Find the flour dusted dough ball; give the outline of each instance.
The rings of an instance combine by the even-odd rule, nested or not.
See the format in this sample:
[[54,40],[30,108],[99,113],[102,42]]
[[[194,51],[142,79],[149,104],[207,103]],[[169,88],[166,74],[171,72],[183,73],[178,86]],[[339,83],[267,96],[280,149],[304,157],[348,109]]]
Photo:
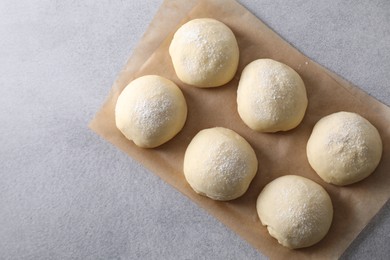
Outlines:
[[198,193],[213,199],[225,201],[237,198],[244,194],[248,188],[257,171],[258,162],[254,151],[248,142],[238,134],[232,130],[220,127],[206,129],[199,132],[193,139],[189,145],[185,153],[184,164],[184,174],[186,179],[192,188]]
[[257,200],[257,211],[262,224],[266,226],[271,236],[277,239],[280,244],[289,248],[301,248],[313,245],[320,241],[327,233],[331,225],[333,217],[333,208],[331,200],[327,192],[318,184],[304,177],[292,175],[287,175],[278,178],[267,184],[260,194]]
[[253,130],[261,132],[269,132],[286,131],[295,128],[303,119],[308,103],[305,86],[300,76],[293,69],[286,65],[271,59],[258,59],[247,65],[243,71],[240,79],[237,94],[237,98],[238,112],[243,121]]
[[348,185],[359,181],[369,176],[375,169],[379,163],[382,153],[382,143],[381,138],[376,128],[367,120],[356,113],[346,112],[338,112],[327,116],[318,121],[313,130],[307,144],[307,154],[308,160],[311,166],[324,181],[337,185]]
[[190,85],[203,88],[220,86],[225,84],[231,80],[235,74],[237,69],[239,58],[239,51],[236,39],[232,31],[223,23],[213,19],[205,18],[200,19],[195,19],[188,22],[180,27],[175,34],[169,48],[169,52],[172,59],[173,65],[177,75],[180,80]]
[[115,110],[116,127],[124,134],[127,139],[131,140],[138,146],[146,148],[151,148],[156,147],[166,142],[175,136],[182,128],[186,120],[187,112],[187,107],[185,99],[180,89],[171,81],[160,76],[152,75],[148,75],[136,79],[129,84],[122,92],[118,98]]

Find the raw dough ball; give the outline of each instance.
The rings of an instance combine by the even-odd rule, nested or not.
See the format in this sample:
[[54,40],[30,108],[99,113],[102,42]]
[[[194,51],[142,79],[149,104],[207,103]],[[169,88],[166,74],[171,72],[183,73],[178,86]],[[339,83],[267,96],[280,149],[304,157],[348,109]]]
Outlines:
[[293,69],[286,65],[271,59],[258,59],[247,65],[243,71],[239,83],[237,93],[237,98],[238,112],[243,121],[253,130],[261,132],[269,132],[286,131],[295,128],[303,119],[307,106],[308,102],[304,83],[298,74]]
[[375,169],[379,163],[382,153],[382,143],[381,138],[377,130],[369,121],[357,114],[349,112],[339,112],[326,116],[317,122],[309,139],[307,145],[307,155],[309,163],[316,172],[326,182],[338,185],[348,185],[359,181],[369,176]]
[[254,151],[248,142],[238,134],[232,130],[220,127],[206,129],[199,132],[192,140],[185,153],[184,164],[184,174],[186,179],[192,188],[198,193],[216,200],[220,200],[225,201],[237,198],[244,194],[248,188],[257,171],[258,162]]
[[158,75],[148,75],[136,79],[129,84],[122,92],[118,98],[116,105],[115,112],[116,126],[128,139],[133,141],[138,146],[146,148],[151,148],[156,147],[166,142],[175,136],[182,128],[186,120],[187,112],[187,107],[185,99],[180,89],[171,81]]
[[195,19],[188,22],[180,27],[175,34],[169,48],[169,52],[173,63],[174,68],[179,79],[185,83],[201,88],[222,86],[231,80],[235,74],[237,69],[239,58],[239,51],[236,39],[232,31],[223,23],[213,19],[205,18],[200,19]]
[[281,245],[291,248],[301,248],[313,245],[320,241],[327,233],[331,225],[333,217],[333,208],[331,200],[327,192],[318,184],[304,177],[292,175],[287,175],[278,178],[266,185],[260,194],[257,200],[257,211],[262,224],[266,226],[271,236],[277,239]]

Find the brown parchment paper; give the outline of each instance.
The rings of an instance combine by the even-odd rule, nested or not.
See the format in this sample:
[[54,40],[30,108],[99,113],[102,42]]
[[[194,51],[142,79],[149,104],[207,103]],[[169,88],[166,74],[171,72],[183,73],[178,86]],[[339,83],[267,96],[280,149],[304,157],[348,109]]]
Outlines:
[[[390,160],[388,160],[390,146],[390,108],[382,104],[359,89],[309,59],[282,39],[242,6],[233,0],[194,0],[190,1],[166,0],[162,5],[128,63],[115,82],[106,102],[90,124],[91,129],[141,163],[164,180],[187,196],[245,239],[262,253],[270,257],[279,259],[288,258],[300,259],[309,258],[338,258],[353,240],[390,197]],[[383,156],[379,166],[371,176],[359,183],[344,187],[337,187],[323,182],[311,168],[307,161],[305,147],[314,124],[323,116],[342,110],[359,113],[370,121],[379,129],[383,142]],[[331,196],[334,208],[334,219],[328,235],[318,244],[305,249],[291,250],[281,246],[268,233],[258,219],[255,206],[256,199],[263,187],[273,179],[286,174],[294,174],[303,176],[313,180],[323,186]],[[259,161],[259,170],[248,190],[241,198],[228,202],[218,202],[196,194],[185,181],[182,170],[185,149],[195,134],[202,129],[216,126],[222,126],[232,129],[244,137],[254,148]],[[270,58],[283,62],[296,70],[304,80],[309,100],[309,105],[303,122],[292,131],[270,134],[257,133],[249,129],[238,116],[236,104],[236,93],[238,81],[242,70],[248,63],[259,58]],[[123,88],[133,79],[146,74],[157,74],[171,79],[183,90],[188,106],[188,118],[182,131],[166,144],[154,149],[146,149],[138,148],[115,128],[114,109],[117,98]],[[234,79],[225,86],[212,89],[200,89],[183,84],[176,76],[169,56],[168,49],[173,34],[180,25],[191,19],[209,17],[217,19],[228,25],[236,36],[240,49],[240,61],[238,71]]]

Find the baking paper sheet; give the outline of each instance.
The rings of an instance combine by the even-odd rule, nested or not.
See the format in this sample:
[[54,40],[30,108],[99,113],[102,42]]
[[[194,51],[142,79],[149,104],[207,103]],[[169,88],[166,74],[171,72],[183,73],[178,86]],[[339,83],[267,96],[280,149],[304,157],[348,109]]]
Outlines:
[[[292,259],[317,258],[338,258],[390,197],[390,160],[385,160],[389,157],[390,131],[390,108],[384,105],[349,83],[314,62],[287,43],[241,5],[232,0],[195,0],[189,1],[165,0],[125,67],[119,74],[105,103],[90,124],[91,129],[141,163],[147,168],[184,194],[246,240],[264,254],[271,258],[288,258]],[[309,165],[306,156],[306,144],[315,123],[325,115],[342,110],[359,113],[377,127],[381,135],[384,147],[382,160],[375,172],[368,178],[358,183],[345,187],[337,187],[326,183],[319,178]],[[318,244],[305,249],[291,250],[281,246],[269,234],[259,221],[255,206],[256,198],[264,186],[275,178],[288,174],[300,175],[313,180],[323,186],[331,196],[334,208],[334,219],[328,235]],[[195,134],[202,129],[216,126],[222,126],[232,129],[244,137],[255,149],[259,162],[259,170],[248,191],[241,198],[228,202],[218,202],[196,194],[186,182],[182,170],[185,149]],[[296,128],[290,131],[271,134],[257,133],[248,128],[238,116],[236,102],[236,93],[239,77],[245,65],[258,58],[271,58],[287,64],[299,73],[306,85],[309,103],[303,122]],[[125,86],[133,79],[146,74],[156,74],[171,79],[183,90],[188,106],[188,118],[182,131],[170,141],[156,149],[145,149],[139,148],[125,138],[115,127],[114,110],[117,97]],[[240,50],[240,61],[238,71],[234,79],[225,86],[212,89],[199,89],[184,84],[176,77],[168,51],[173,34],[179,26],[190,19],[208,17],[222,21],[230,27],[236,36]]]

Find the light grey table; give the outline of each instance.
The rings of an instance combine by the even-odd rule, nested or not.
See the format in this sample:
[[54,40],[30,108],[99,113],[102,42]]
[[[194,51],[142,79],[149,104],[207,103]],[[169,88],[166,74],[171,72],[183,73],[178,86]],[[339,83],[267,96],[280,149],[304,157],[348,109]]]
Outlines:
[[[90,131],[86,126],[104,101],[112,83],[134,48],[160,5],[161,0],[96,1],[2,0],[0,4],[0,253],[0,259],[256,259],[265,258],[238,236],[132,159]],[[390,106],[390,0],[361,1],[323,0],[319,1],[241,0],[243,4],[284,38],[311,58],[357,85],[384,103]],[[388,259],[390,255],[390,203],[388,203],[344,253],[344,258],[359,259]]]

